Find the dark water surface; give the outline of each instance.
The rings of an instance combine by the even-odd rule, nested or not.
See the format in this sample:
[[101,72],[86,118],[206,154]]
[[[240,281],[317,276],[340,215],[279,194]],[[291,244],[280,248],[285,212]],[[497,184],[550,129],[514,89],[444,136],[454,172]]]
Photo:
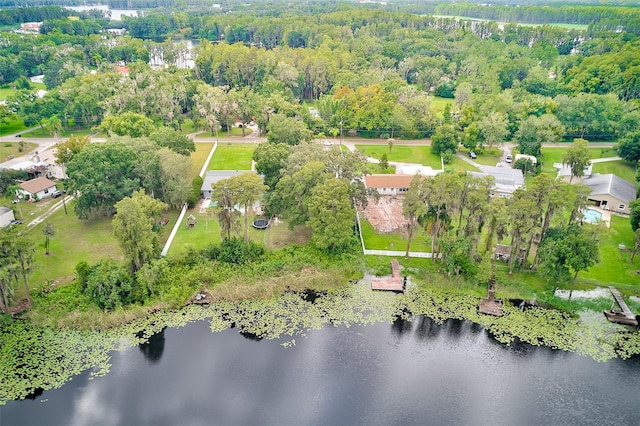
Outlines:
[[307,338],[297,338],[295,347],[283,347],[284,340],[257,340],[242,336],[235,329],[213,334],[207,322],[197,322],[178,329],[167,329],[143,346],[113,353],[111,371],[107,376],[88,380],[89,372],[76,377],[62,388],[45,392],[34,400],[14,401],[0,408],[0,425],[343,425],[356,424],[379,425],[640,425],[640,360],[598,362],[574,354],[523,345],[507,348],[497,343],[480,327],[468,322],[450,321],[439,327],[426,317],[416,317],[412,322],[400,321],[390,324],[329,328],[309,332]]

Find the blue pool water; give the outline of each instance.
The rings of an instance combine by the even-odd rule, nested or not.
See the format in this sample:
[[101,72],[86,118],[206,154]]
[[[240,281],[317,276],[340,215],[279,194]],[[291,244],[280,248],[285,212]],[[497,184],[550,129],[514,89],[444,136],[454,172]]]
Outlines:
[[591,209],[585,209],[583,212],[584,220],[590,223],[595,223],[602,220],[602,214],[598,211]]

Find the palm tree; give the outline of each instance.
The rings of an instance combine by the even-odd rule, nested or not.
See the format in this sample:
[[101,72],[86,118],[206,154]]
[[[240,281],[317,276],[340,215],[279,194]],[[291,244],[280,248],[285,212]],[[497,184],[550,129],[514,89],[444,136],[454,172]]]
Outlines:
[[55,234],[55,228],[52,223],[46,222],[48,223],[45,223],[42,231],[45,237],[45,254],[48,255],[50,254],[50,238],[54,236]]
[[59,119],[57,115],[53,115],[53,116],[46,120],[45,121],[45,125],[50,135],[57,140],[60,136],[63,130],[62,123],[60,119]]

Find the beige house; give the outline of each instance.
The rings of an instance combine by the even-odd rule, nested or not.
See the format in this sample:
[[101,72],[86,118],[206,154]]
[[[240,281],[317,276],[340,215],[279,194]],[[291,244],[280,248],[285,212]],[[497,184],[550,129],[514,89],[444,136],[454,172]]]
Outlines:
[[594,174],[581,182],[591,188],[591,193],[588,197],[589,202],[601,209],[623,214],[630,214],[631,210],[629,204],[636,199],[636,189],[635,185],[613,174]]

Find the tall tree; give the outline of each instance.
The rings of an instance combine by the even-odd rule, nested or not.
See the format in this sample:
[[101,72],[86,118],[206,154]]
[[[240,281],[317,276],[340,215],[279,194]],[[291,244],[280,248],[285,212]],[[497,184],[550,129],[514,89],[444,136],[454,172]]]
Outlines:
[[189,138],[177,130],[167,127],[161,127],[149,135],[149,139],[155,142],[159,147],[166,147],[179,154],[184,156],[188,156],[193,152],[195,152],[195,144],[192,139]]
[[79,137],[77,136],[71,135],[67,140],[56,143],[56,149],[55,156],[57,164],[68,164],[71,159],[77,154],[85,148],[90,142],[90,137],[88,136]]
[[54,236],[56,231],[54,226],[51,222],[46,222],[44,225],[42,232],[45,237],[45,254],[48,255],[50,254],[50,239]]
[[253,173],[244,173],[228,179],[234,201],[238,205],[244,209],[244,241],[249,242],[249,236],[248,232],[249,226],[249,210],[255,202],[259,201],[264,193],[268,188],[263,182],[261,176]]
[[116,213],[112,222],[113,233],[123,250],[132,273],[136,272],[146,263],[160,254],[160,246],[157,232],[154,231],[154,227],[157,223],[163,211],[169,208],[165,203],[147,196],[142,189],[133,193],[131,197],[127,197],[115,204]]
[[312,242],[319,248],[326,251],[334,252],[346,249],[352,240],[355,212],[351,204],[349,194],[349,183],[343,179],[331,178],[313,188],[308,203],[309,218],[308,222],[313,231]]
[[57,140],[61,134],[63,129],[61,120],[59,119],[57,115],[53,115],[53,116],[49,118],[45,121],[45,125],[51,137]]
[[427,211],[427,206],[423,198],[423,194],[421,192],[422,182],[423,178],[418,174],[413,177],[408,190],[405,194],[403,201],[403,214],[407,221],[407,243],[405,255],[408,259],[414,230],[417,225],[417,219]]
[[588,149],[588,142],[586,139],[574,139],[573,144],[567,150],[563,156],[563,165],[569,166],[571,170],[571,175],[569,183],[571,183],[574,177],[579,178],[583,177],[585,173],[585,169],[590,163],[591,155]]
[[100,144],[90,144],[74,157],[67,166],[68,182],[67,188],[76,195],[75,211],[79,218],[88,219],[93,216],[102,215],[108,216],[114,213],[114,204],[130,195],[136,190],[140,188],[140,180],[134,171],[138,158],[132,149],[124,144],[107,142]]
[[291,152],[291,146],[283,143],[263,143],[258,145],[253,155],[253,159],[256,163],[255,166],[257,173],[263,175],[265,184],[269,186],[269,188],[274,189],[281,176],[281,172],[289,155]]
[[633,163],[637,170],[638,163],[640,160],[640,131],[630,133],[618,143],[617,149],[618,155],[627,161]]

